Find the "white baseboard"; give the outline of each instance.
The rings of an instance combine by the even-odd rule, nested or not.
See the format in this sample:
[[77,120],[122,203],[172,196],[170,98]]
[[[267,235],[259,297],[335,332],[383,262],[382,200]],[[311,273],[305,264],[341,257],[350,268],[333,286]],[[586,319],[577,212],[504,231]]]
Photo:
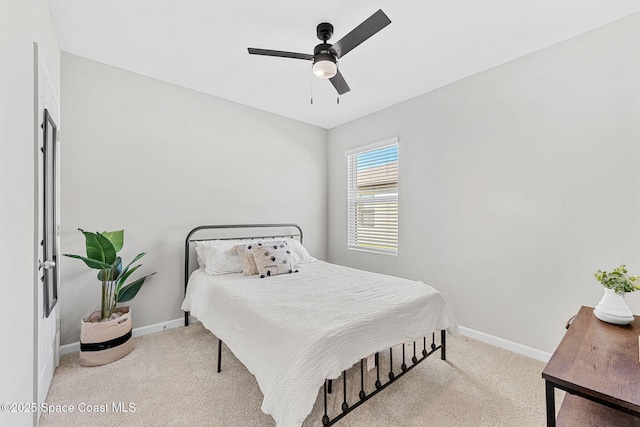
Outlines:
[[[469,328],[463,326],[459,326],[460,333],[465,336],[506,350],[542,361],[546,363],[551,358],[551,353],[546,352],[495,336]],[[137,337],[180,327],[184,325],[184,318],[181,318],[132,329],[132,336]],[[76,342],[60,346],[60,356],[80,351],[80,342]],[[190,324],[198,320],[190,315]]]
[[[157,332],[159,332],[184,326],[184,318],[181,318],[144,326],[132,329],[132,336],[137,337]],[[77,352],[80,350],[80,341],[60,346],[59,352],[61,356],[67,354]],[[194,318],[190,316],[190,324]]]
[[459,326],[460,333],[465,336],[506,350],[542,361],[546,363],[551,358],[551,353],[530,347],[492,335],[465,327]]

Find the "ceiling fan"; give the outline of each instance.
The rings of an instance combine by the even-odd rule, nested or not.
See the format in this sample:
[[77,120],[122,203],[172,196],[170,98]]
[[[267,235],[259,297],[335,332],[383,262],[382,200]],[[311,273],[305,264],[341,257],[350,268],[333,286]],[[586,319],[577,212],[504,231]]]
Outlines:
[[315,47],[313,55],[309,54],[262,49],[248,48],[250,54],[308,60],[313,61],[313,74],[317,77],[330,80],[337,92],[341,95],[351,90],[338,69],[338,60],[366,40],[388,25],[391,21],[382,10],[379,10],[334,44],[327,43],[333,33],[333,26],[329,23],[320,23],[317,27],[317,36],[322,42]]

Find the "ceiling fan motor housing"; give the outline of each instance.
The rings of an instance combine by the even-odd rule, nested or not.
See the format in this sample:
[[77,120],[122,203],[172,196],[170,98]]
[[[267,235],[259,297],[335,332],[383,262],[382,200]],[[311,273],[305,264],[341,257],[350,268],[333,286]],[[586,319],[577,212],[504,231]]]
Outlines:
[[[327,43],[322,43],[317,45],[314,49],[314,58],[315,56],[314,62],[318,60],[318,56],[320,55],[325,56],[323,55],[328,55],[332,57],[334,62],[335,62],[335,58],[333,53],[331,50],[332,45]],[[326,59],[326,56],[325,58],[322,59]]]

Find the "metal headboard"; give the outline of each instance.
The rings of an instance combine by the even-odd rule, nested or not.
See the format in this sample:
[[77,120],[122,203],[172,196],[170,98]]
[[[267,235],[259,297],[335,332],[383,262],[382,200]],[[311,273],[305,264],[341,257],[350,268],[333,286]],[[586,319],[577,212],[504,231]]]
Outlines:
[[[191,243],[199,241],[221,240],[244,239],[256,239],[286,237],[298,238],[302,244],[303,234],[301,227],[296,224],[290,223],[285,224],[246,224],[224,225],[205,225],[196,227],[189,232],[185,240],[185,255],[184,278],[184,287],[186,296],[187,287],[190,271],[190,249]],[[220,237],[194,238],[194,235],[205,230],[221,230],[223,229],[243,229],[247,231],[247,235],[228,237]],[[293,229],[297,229],[297,232],[274,235],[272,234],[258,236],[249,234],[249,230],[258,229],[270,229],[270,228],[282,230],[288,228]],[[185,326],[189,325],[189,312],[185,312]]]

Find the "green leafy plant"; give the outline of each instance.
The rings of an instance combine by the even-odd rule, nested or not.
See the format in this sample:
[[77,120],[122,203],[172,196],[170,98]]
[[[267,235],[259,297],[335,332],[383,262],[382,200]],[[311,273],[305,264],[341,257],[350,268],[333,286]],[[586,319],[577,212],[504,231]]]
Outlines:
[[622,264],[610,272],[599,270],[595,273],[596,279],[605,287],[613,290],[618,293],[632,292],[636,290],[640,290],[640,283],[635,283],[640,280],[640,276],[629,276],[625,264]]
[[130,277],[141,265],[130,266],[145,255],[145,252],[138,254],[124,269],[121,257],[117,255],[124,245],[124,230],[98,233],[90,232],[79,229],[84,234],[86,245],[86,256],[70,254],[62,254],[65,256],[82,260],[90,268],[99,270],[97,277],[102,284],[101,319],[108,319],[115,312],[117,303],[126,302],[134,298],[147,278],[157,273],[149,274],[130,283],[125,283]]

